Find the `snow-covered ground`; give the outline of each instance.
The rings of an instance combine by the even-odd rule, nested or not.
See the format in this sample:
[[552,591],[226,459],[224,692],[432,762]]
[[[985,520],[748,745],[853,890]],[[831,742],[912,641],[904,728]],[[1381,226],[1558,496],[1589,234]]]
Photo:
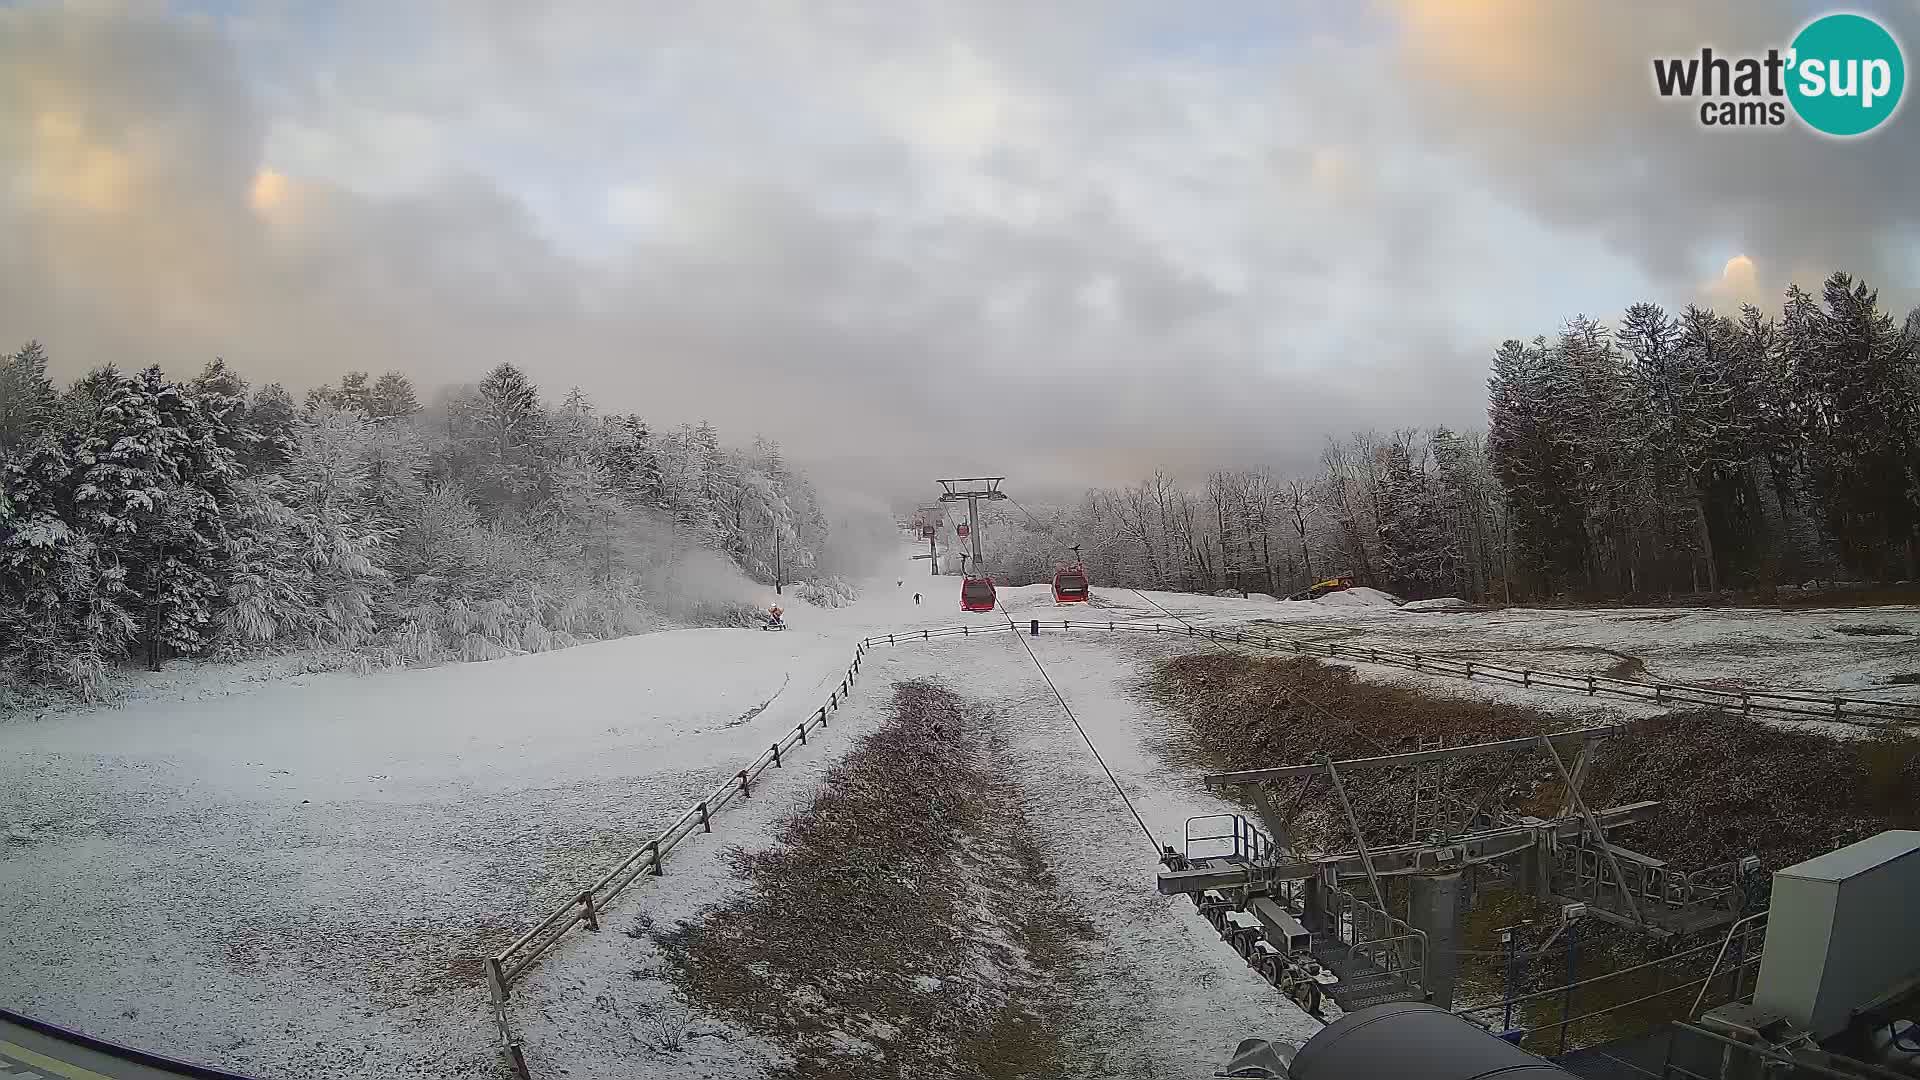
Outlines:
[[[498,1075],[478,958],[501,946],[816,707],[838,681],[859,637],[951,625],[1005,626],[1004,616],[960,613],[956,578],[933,578],[903,557],[900,572],[863,583],[859,602],[834,611],[789,602],[790,631],[677,630],[488,663],[355,675],[191,667],[113,707],[57,711],[0,721],[0,1004],[137,1045],[275,1077],[430,1077]],[[1155,1066],[1214,1062],[1239,1036],[1298,1034],[1303,1018],[1242,966],[1185,904],[1153,895],[1151,851],[1016,640],[1001,635],[879,648],[853,705],[784,770],[671,857],[665,880],[637,884],[621,902],[671,918],[735,886],[720,856],[728,844],[757,842],[766,824],[805,800],[813,778],[875,721],[885,680],[938,674],[1012,718],[1022,790],[1064,884],[1095,918],[1112,1038]],[[1169,622],[1168,615],[1221,627],[1265,619],[1326,640],[1468,653],[1583,671],[1639,659],[1650,677],[1855,690],[1914,700],[1920,687],[1889,682],[1920,667],[1920,609],[1409,612],[1359,599],[1301,602],[1100,590],[1094,605],[1058,610],[1044,585],[1001,590],[1011,618]],[[1149,751],[1154,718],[1126,693],[1140,657],[1183,647],[1178,637],[1045,633],[1029,639],[1158,839],[1177,846],[1186,817],[1219,808],[1193,780]],[[617,936],[574,934],[515,991],[532,1054],[579,1075],[615,1075],[614,1038],[579,1019],[621,970]],[[774,1051],[721,1031],[701,1076],[767,1063]],[[1903,634],[1859,637],[1841,629],[1890,625]],[[1549,705],[1555,695],[1501,687]]]
[[[1336,618],[1294,618],[1286,611],[1276,615],[1288,629],[1312,631],[1317,638],[1355,647],[1416,648],[1425,653],[1484,659],[1502,664],[1601,673],[1622,664],[1625,677],[1656,681],[1741,685],[1755,688],[1828,690],[1891,700],[1920,701],[1920,684],[1893,680],[1920,675],[1920,606],[1834,609],[1653,609],[1442,611],[1367,610]],[[1848,633],[1866,627],[1879,633]]]
[[[1146,837],[1022,646],[1009,635],[975,641],[908,642],[871,651],[863,675],[870,689],[905,679],[932,679],[994,708],[1009,736],[1024,813],[1069,902],[1090,919],[1098,937],[1078,944],[1089,979],[1103,999],[1089,1003],[1073,1042],[1092,1047],[1123,1076],[1204,1076],[1247,1036],[1303,1040],[1319,1026],[1246,967],[1184,900],[1156,893],[1157,849]],[[665,1079],[755,1075],[780,1058],[776,1050],[708,1018],[696,1017],[683,1050],[667,1051],[645,1046],[644,1018],[668,999],[663,982],[633,969],[650,951],[622,934],[575,937],[549,957],[519,990],[530,1061],[567,1063],[577,1072],[608,1076],[636,1066]],[[1197,774],[1169,766],[1148,747],[1158,723],[1131,692],[1143,658],[1175,654],[1183,644],[1172,638],[1072,637],[1046,632],[1028,641],[1157,841],[1181,847],[1188,818],[1231,809],[1203,789]],[[633,895],[615,925],[637,917],[668,929],[743,886],[721,857],[706,857]],[[805,804],[813,786],[796,776],[751,809],[708,855],[717,856],[723,844],[754,851],[768,844],[766,827]],[[877,725],[884,695],[873,689],[844,714],[848,729],[864,733]],[[817,778],[821,757],[805,775]]]
[[[875,627],[952,619],[890,578],[866,583],[862,603],[836,611],[789,603],[790,631],[700,630],[664,632],[486,663],[354,675],[342,672],[239,681],[212,665],[120,706],[17,717],[0,725],[0,1004],[133,1044],[277,1077],[493,1075],[495,1064],[478,963],[818,706],[841,678],[857,639]],[[837,722],[819,749],[846,745]]]

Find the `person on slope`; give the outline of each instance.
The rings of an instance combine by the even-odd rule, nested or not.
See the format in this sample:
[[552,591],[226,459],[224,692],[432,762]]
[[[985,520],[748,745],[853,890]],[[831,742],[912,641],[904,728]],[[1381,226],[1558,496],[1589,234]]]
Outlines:
[[917,592],[914,595],[914,600],[916,605],[920,605],[921,601],[921,594]]
[[771,629],[784,629],[785,625],[782,618],[783,614],[783,609],[776,603],[769,608],[769,616],[768,627]]

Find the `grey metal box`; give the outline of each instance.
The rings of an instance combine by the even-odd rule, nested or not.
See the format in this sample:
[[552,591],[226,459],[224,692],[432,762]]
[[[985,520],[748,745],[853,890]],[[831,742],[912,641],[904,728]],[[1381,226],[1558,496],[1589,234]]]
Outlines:
[[1888,831],[1776,872],[1755,1005],[1778,1012],[1821,1040],[1845,1030],[1855,1010],[1920,972],[1920,830]]

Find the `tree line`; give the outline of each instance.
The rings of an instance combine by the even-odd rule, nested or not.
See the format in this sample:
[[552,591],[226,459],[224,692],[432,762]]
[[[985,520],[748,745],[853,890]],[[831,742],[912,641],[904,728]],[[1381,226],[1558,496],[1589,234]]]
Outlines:
[[1578,315],[1553,335],[1504,341],[1492,359],[1487,430],[1412,429],[1329,438],[1314,474],[1287,478],[1267,469],[1218,471],[1197,491],[1160,471],[1138,485],[1089,491],[1071,507],[992,507],[984,535],[991,572],[1012,582],[1043,580],[1078,550],[1097,582],[1118,586],[1289,593],[1338,573],[1412,598],[1445,595],[1492,603],[1566,596],[1599,599],[1758,589],[1845,576],[1882,582],[1920,578],[1920,310],[1896,321],[1868,285],[1836,272],[1817,298],[1795,285],[1772,318],[1749,304],[1733,317],[1691,304],[1673,315],[1652,302],[1631,306],[1615,328]]
[[[130,655],[225,655],[283,645],[337,646],[395,664],[485,658],[637,632],[668,618],[712,619],[749,587],[726,563],[758,582],[791,581],[835,571],[828,519],[809,480],[765,439],[741,449],[724,447],[708,422],[655,431],[637,414],[601,414],[577,388],[551,406],[524,372],[507,363],[425,405],[406,375],[351,372],[296,399],[279,383],[254,388],[219,358],[190,380],[173,381],[156,366],[134,374],[103,366],[59,390],[49,377],[46,351],[33,342],[0,360],[0,670],[15,686],[52,685],[94,693],[112,664]],[[701,575],[688,570],[703,551],[717,570]]]

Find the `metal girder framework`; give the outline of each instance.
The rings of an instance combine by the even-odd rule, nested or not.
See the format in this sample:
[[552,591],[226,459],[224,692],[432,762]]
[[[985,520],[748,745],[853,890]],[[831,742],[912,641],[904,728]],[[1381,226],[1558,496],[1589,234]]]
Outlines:
[[1609,725],[1568,731],[1544,736],[1534,736],[1447,748],[1412,751],[1366,758],[1210,774],[1202,778],[1209,788],[1263,783],[1307,775],[1337,767],[1343,774],[1361,770],[1431,763],[1443,760],[1510,753],[1539,748],[1544,744],[1556,748],[1572,746],[1584,747],[1589,742],[1623,733],[1625,725]]
[[944,489],[939,498],[940,503],[966,502],[968,509],[968,529],[971,551],[970,562],[962,569],[969,578],[986,574],[977,504],[981,501],[1005,500],[1009,498],[999,487],[1006,477],[975,477],[971,478],[942,479],[937,481]]
[[[1357,851],[1280,858],[1268,864],[1221,864],[1194,869],[1167,871],[1159,874],[1159,892],[1169,895],[1255,886],[1267,888],[1282,881],[1309,879],[1328,869],[1342,877],[1364,876],[1369,859],[1376,877],[1404,876],[1493,862],[1515,856],[1538,842],[1540,832],[1548,832],[1556,841],[1577,838],[1589,827],[1585,819],[1573,818],[1550,822],[1537,820],[1463,836],[1442,844],[1410,843],[1369,851],[1367,860]],[[1644,800],[1592,812],[1602,828],[1613,828],[1648,819],[1660,803]]]
[[[1009,497],[998,488],[1006,476],[944,479],[936,480],[944,489],[938,502],[948,503],[972,499],[982,499],[995,500]],[[964,489],[958,485],[970,485]]]
[[[1616,881],[1625,882],[1614,846],[1609,843],[1604,828],[1581,796],[1578,782],[1570,774],[1558,752],[1547,737],[1541,736],[1540,743],[1550,757],[1566,788],[1567,798],[1580,813],[1588,828],[1590,837],[1603,853],[1611,866]],[[1624,886],[1618,893],[1627,903],[1629,916],[1636,923],[1644,923],[1638,903]],[[1586,760],[1584,744],[1582,762]]]

